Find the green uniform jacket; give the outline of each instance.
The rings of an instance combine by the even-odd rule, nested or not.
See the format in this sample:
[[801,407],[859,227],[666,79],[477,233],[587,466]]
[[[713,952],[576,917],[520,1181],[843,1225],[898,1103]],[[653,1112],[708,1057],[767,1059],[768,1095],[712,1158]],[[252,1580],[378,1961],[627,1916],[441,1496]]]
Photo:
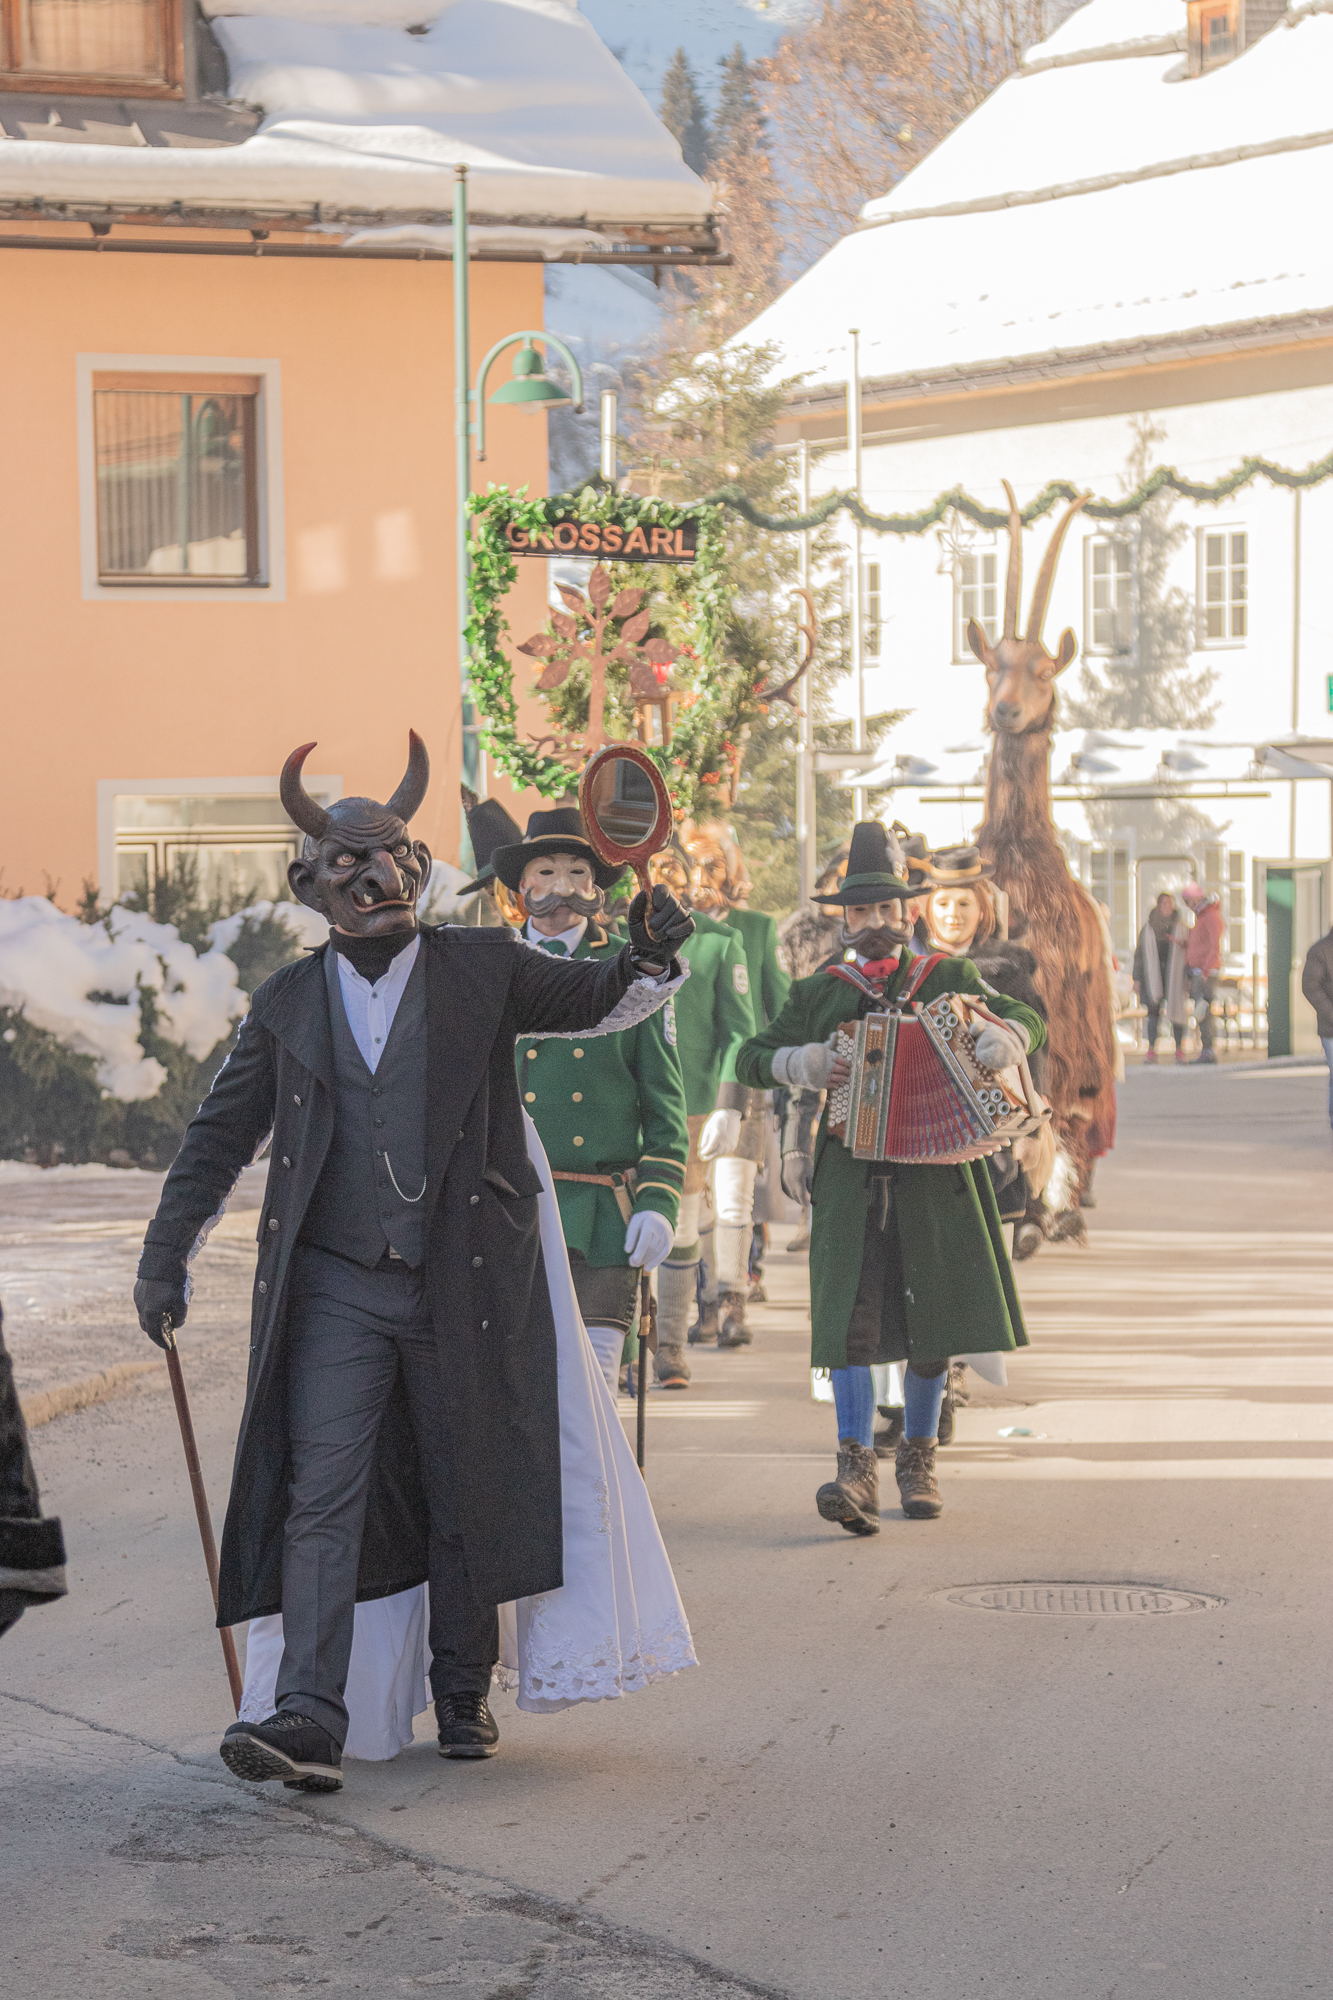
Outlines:
[[[911,1357],[931,1361],[969,1352],[1008,1351],[1028,1342],[994,1197],[984,1160],[960,1165],[892,1167],[894,1206],[889,1226],[898,1228],[904,1278],[904,1314]],[[816,1134],[811,1251],[812,1366],[845,1367],[847,1330],[859,1282],[866,1220],[870,1204],[870,1167],[828,1134],[826,1109]],[[755,1088],[773,1085],[771,1057],[778,1048],[826,1040],[838,1024],[873,1008],[854,987],[827,971],[797,981],[777,1018],[742,1048],[736,1064],[740,1081]],[[927,1002],[946,992],[983,993],[992,1012],[1026,1027],[1034,1049],[1045,1041],[1045,1025],[1033,1010],[988,988],[970,961],[955,957],[932,969],[915,997]],[[909,961],[888,978],[885,997],[892,1000],[905,982]]]
[[736,1082],[735,1061],[740,1048],[755,1032],[756,1020],[750,1003],[750,976],[742,943],[730,927],[695,911],[695,931],[677,953],[690,964],[690,977],[667,1004],[667,1015],[674,1014],[677,1048],[683,1075],[687,1113],[692,1116],[710,1114],[716,1106],[720,1084]]
[[[606,1035],[519,1038],[515,1056],[521,1097],[536,1125],[552,1170],[601,1175],[634,1169],[639,1177],[633,1210],[655,1210],[675,1222],[689,1144],[680,1060],[668,1034],[664,1008],[632,1028]],[[626,1266],[626,1224],[612,1188],[556,1180],[556,1191],[567,1245],[594,1266]],[[613,933],[600,945],[589,945],[587,932],[572,957],[614,959],[625,941]]]
[[757,1027],[761,1030],[775,1018],[787,1001],[792,981],[779,962],[776,920],[764,912],[732,908],[725,919],[726,926],[739,933],[745,950],[750,986],[750,996]]

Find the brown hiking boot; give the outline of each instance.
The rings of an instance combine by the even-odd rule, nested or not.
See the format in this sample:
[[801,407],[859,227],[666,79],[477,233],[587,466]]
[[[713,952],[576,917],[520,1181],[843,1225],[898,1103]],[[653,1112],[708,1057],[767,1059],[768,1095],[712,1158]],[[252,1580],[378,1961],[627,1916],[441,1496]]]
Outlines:
[[936,1441],[931,1438],[904,1438],[898,1442],[896,1457],[896,1477],[904,1513],[909,1519],[934,1519],[942,1513],[943,1504],[935,1474]]
[[691,1372],[682,1348],[659,1346],[654,1359],[654,1371],[659,1385],[666,1390],[684,1390],[689,1387]]
[[753,1337],[745,1322],[746,1297],[743,1292],[729,1291],[723,1294],[719,1302],[719,1324],[717,1336],[718,1349],[735,1348],[751,1344]]
[[880,1533],[877,1460],[874,1451],[849,1438],[839,1441],[836,1478],[817,1489],[816,1504],[822,1518],[837,1523],[853,1534],[864,1536]]

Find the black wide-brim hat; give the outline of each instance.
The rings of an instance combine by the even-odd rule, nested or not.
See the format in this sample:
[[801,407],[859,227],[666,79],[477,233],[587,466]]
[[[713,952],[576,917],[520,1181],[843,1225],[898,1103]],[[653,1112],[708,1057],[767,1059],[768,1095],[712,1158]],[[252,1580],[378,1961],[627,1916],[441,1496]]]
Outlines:
[[497,848],[522,838],[518,825],[498,801],[489,799],[477,801],[475,795],[465,790],[464,797],[468,830],[477,871],[475,878],[455,892],[460,899],[490,885],[495,879],[493,856]]
[[929,888],[963,887],[991,879],[991,871],[985,864],[977,847],[969,844],[935,851],[929,859]]
[[880,821],[858,822],[852,832],[846,873],[842,882],[834,891],[811,898],[817,903],[827,905],[864,905],[890,900],[905,900],[912,894],[907,882],[894,872],[891,860],[888,833]]
[[604,890],[613,886],[624,872],[621,866],[603,861],[586,836],[581,815],[576,807],[561,807],[549,811],[532,813],[523,841],[497,847],[491,855],[491,868],[500,881],[515,893],[519,891],[523,871],[528,862],[542,855],[574,855],[591,863],[596,886]]

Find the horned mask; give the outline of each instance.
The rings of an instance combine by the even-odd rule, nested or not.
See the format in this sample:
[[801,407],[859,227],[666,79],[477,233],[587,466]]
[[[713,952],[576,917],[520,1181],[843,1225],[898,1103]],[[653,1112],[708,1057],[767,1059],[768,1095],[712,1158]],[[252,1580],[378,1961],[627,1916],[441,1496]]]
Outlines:
[[289,756],[280,777],[280,796],[287,814],[306,836],[300,857],[289,864],[288,881],[295,898],[324,915],[333,927],[352,936],[377,937],[418,927],[417,901],[429,878],[433,860],[424,842],[410,838],[408,823],[423,801],[429,780],[429,762],[425,745],[414,731],[409,731],[409,761],[403,780],[386,804],[363,797],[344,798],[325,809],[305,791],[300,773],[314,743],[299,747]]

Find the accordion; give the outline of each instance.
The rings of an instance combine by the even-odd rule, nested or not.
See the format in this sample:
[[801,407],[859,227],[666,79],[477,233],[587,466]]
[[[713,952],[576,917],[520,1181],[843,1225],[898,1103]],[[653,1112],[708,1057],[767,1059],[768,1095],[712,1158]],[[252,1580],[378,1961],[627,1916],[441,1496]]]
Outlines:
[[834,1048],[850,1064],[850,1081],[829,1091],[827,1127],[860,1160],[911,1164],[953,1164],[984,1157],[1040,1127],[1051,1113],[1034,1090],[1025,1060],[1016,1071],[994,1072],[978,1062],[968,1016],[972,1011],[991,1021],[996,1018],[974,1004],[966,1011],[958,995],[944,994],[928,1004],[877,1012],[839,1026]]

